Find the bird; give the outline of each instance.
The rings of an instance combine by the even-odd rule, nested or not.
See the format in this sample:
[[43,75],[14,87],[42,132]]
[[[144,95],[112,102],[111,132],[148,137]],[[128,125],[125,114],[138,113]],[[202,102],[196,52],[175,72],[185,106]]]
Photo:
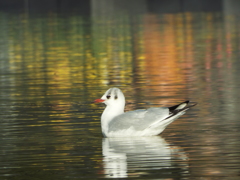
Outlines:
[[152,107],[148,109],[141,109],[132,111],[124,112],[125,104],[125,96],[119,88],[114,87],[107,90],[103,96],[99,99],[94,100],[95,103],[104,103],[106,106],[101,116],[101,125],[102,133],[104,137],[131,137],[142,136],[140,137],[148,136],[152,136],[159,135],[168,125],[181,116],[190,108],[196,105],[197,103],[190,104],[188,100],[176,105],[169,107]]

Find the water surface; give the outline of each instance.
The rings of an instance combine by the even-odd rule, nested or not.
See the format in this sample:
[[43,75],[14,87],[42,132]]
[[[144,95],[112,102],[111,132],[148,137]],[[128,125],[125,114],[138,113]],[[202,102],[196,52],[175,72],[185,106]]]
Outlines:
[[[238,179],[240,175],[240,126],[238,106],[240,102],[238,91],[240,87],[239,78],[240,67],[239,58],[239,20],[237,16],[228,16],[221,13],[196,13],[128,15],[120,14],[113,16],[95,16],[91,17],[83,16],[73,12],[67,15],[54,13],[36,14],[30,16],[23,13],[0,13],[0,20],[0,133],[0,173],[1,179],[42,179],[115,178],[176,179],[213,178]],[[155,137],[133,138],[102,138],[100,126],[100,116],[105,106],[90,103],[95,99],[100,98],[107,89],[115,86],[121,88],[125,95],[127,100],[126,110],[130,110],[158,106],[171,106],[187,99],[198,102],[198,105],[172,124],[160,135]]]

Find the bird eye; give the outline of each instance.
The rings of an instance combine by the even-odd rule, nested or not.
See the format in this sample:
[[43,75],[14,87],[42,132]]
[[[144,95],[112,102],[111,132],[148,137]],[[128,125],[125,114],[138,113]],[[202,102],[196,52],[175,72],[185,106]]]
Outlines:
[[118,99],[117,95],[116,97],[115,95],[114,99]]
[[108,100],[111,96],[109,95],[105,97],[107,97]]

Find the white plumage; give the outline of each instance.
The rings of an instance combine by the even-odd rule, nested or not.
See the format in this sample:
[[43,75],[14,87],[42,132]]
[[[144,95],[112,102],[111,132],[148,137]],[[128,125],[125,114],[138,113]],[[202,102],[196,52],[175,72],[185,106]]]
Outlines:
[[101,122],[102,132],[105,137],[118,137],[141,136],[151,136],[160,134],[169,124],[178,118],[182,115],[191,107],[196,105],[196,103],[189,106],[189,101],[186,101],[177,105],[170,107],[157,107],[141,110],[130,111],[124,113],[125,102],[125,98],[122,92],[119,88],[109,88],[106,92],[100,99],[96,99],[95,102],[101,102],[106,104],[106,107],[101,117]]

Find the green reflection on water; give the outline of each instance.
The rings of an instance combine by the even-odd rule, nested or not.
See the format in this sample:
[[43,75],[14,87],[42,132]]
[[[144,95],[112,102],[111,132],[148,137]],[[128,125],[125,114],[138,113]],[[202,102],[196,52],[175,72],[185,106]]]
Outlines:
[[[85,103],[100,97],[109,86],[118,86],[124,89],[129,104],[125,110],[131,110],[135,108],[145,108],[153,104],[164,105],[170,105],[194,95],[198,102],[203,104],[214,96],[218,98],[209,82],[215,83],[215,79],[220,79],[221,82],[225,81],[223,74],[225,67],[232,69],[232,63],[235,58],[233,52],[238,48],[233,39],[239,36],[234,25],[238,22],[234,16],[225,17],[227,21],[224,21],[224,16],[219,13],[186,13],[157,15],[149,14],[132,16],[124,15],[84,17],[74,13],[68,16],[60,15],[55,13],[41,14],[30,16],[23,14],[16,15],[2,13],[1,31],[4,39],[8,42],[6,54],[9,71],[11,78],[8,82],[10,87],[10,96],[16,101],[25,101],[27,109],[34,103],[33,107],[40,114],[39,109],[46,105],[50,108],[45,109],[51,114],[45,116],[52,118],[54,122],[64,122],[72,116],[72,101],[77,103],[82,111],[76,115],[82,119],[94,118],[90,123],[98,122],[99,117],[93,117],[92,109],[99,109],[94,104]],[[202,108],[203,113],[208,114],[208,108]],[[198,94],[202,94],[204,98],[199,99]],[[195,92],[194,87],[200,87]],[[150,102],[149,105],[142,102]]]

